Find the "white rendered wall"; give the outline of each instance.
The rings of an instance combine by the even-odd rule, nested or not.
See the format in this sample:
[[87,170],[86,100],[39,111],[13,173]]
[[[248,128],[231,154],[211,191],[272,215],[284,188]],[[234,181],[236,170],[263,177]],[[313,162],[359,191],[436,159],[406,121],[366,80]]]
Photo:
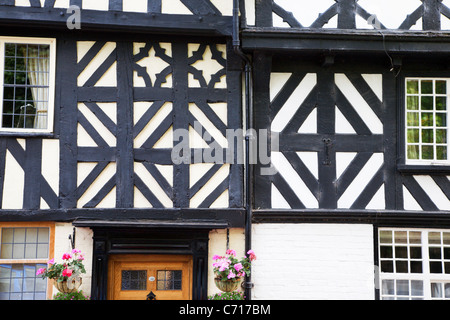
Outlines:
[[[91,229],[87,228],[76,228],[75,241],[75,248],[81,250],[81,251],[85,258],[84,262],[86,273],[82,277],[82,285],[80,288],[84,294],[90,296],[91,294],[92,265],[93,239],[93,233]],[[73,225],[70,223],[55,223],[55,239],[54,258],[57,263],[61,263],[63,254],[72,251],[72,248],[68,237],[73,234]],[[53,291],[52,296],[58,291],[52,287]]]
[[252,268],[252,282],[256,285],[252,291],[252,300],[352,300],[374,300],[374,262],[373,225],[319,224],[253,224],[252,247],[258,257]]
[[[208,296],[217,293],[222,292],[214,285],[214,274],[212,264],[213,262],[212,257],[215,255],[225,255],[227,248],[227,233],[226,229],[222,229],[218,230],[212,230],[209,234],[209,241],[208,264]],[[229,235],[228,240],[229,249],[235,250],[239,259],[245,255],[245,233],[244,229],[229,229]]]

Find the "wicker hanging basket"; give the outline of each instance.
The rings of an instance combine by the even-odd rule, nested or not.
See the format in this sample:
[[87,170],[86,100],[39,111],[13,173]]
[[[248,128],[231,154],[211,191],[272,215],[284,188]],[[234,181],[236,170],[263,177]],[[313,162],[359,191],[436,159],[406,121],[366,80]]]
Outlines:
[[72,293],[77,292],[82,283],[82,279],[80,277],[79,280],[73,279],[70,284],[69,284],[67,280],[60,282],[56,281],[58,280],[53,280],[53,284],[57,289],[59,292],[64,293]]
[[224,292],[231,292],[237,290],[237,289],[239,286],[241,280],[240,278],[230,279],[223,280],[219,278],[215,278],[215,284],[219,290],[223,291]]

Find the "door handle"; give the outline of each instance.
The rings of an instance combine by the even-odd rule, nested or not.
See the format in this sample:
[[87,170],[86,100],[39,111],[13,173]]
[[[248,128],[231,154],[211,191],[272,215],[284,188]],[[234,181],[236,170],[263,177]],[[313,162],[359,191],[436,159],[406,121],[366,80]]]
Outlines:
[[156,295],[151,291],[147,296],[147,300],[156,300]]

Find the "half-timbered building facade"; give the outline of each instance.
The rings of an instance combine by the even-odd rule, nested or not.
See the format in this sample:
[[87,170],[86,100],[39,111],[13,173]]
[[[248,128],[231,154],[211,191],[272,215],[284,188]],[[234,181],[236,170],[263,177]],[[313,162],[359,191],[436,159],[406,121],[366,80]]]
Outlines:
[[82,288],[96,300],[145,299],[151,291],[159,299],[204,299],[215,291],[211,257],[230,248],[242,255],[252,248],[258,257],[243,287],[250,299],[450,299],[450,165],[449,150],[450,60],[450,0],[315,0],[101,0],[0,0],[0,299],[51,299],[53,292],[52,284],[36,276],[36,270],[74,247],[83,251],[87,268]]

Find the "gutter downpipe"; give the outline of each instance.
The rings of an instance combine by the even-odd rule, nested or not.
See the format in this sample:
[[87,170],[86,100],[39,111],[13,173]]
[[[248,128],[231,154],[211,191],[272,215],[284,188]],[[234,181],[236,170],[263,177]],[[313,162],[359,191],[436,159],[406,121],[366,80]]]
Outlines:
[[[239,35],[240,25],[239,15],[240,11],[240,0],[233,0],[233,22],[232,43],[234,51],[245,63],[245,99],[246,121],[245,152],[245,167],[244,169],[246,173],[245,194],[246,217],[245,226],[245,250],[246,254],[251,249],[252,233],[252,192],[251,192],[253,185],[253,167],[250,163],[251,136],[248,132],[252,132],[253,126],[253,110],[251,94],[252,84],[251,80],[252,72],[252,63],[248,56],[242,52],[240,39]],[[244,284],[246,300],[251,300],[251,289],[253,288],[253,284],[251,281],[251,273],[247,278]]]

